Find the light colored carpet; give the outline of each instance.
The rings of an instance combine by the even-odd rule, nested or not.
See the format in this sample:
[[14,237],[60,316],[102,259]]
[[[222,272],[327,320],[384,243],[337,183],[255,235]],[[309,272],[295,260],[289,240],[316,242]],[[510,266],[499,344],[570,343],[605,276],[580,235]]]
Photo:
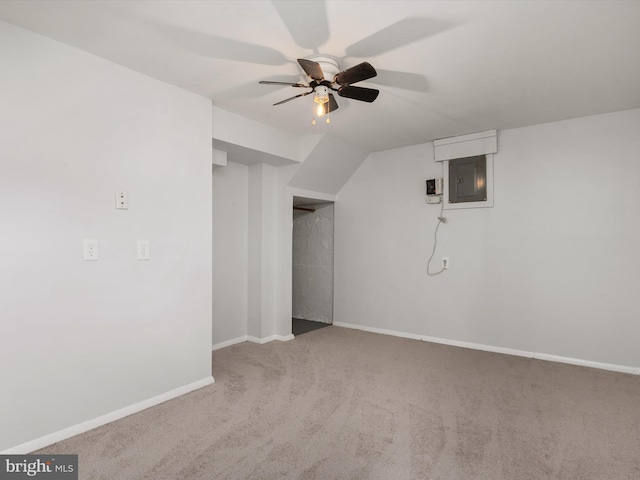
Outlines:
[[212,352],[215,384],[42,450],[47,453],[78,453],[81,479],[236,479],[385,479],[510,479],[615,480],[640,478],[640,379],[636,376],[427,343],[330,326],[303,335],[290,342],[261,345],[245,343]]

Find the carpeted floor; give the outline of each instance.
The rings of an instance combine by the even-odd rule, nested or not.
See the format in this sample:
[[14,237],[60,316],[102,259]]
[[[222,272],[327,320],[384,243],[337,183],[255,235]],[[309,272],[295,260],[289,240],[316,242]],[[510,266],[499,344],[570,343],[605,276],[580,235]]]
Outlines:
[[220,480],[281,479],[404,479],[488,479],[636,480],[640,478],[640,378],[630,375],[439,345],[330,326],[308,333],[286,343],[274,342],[263,345],[244,343],[212,352],[215,384],[45,449],[43,453],[78,453],[81,480],[184,479]]

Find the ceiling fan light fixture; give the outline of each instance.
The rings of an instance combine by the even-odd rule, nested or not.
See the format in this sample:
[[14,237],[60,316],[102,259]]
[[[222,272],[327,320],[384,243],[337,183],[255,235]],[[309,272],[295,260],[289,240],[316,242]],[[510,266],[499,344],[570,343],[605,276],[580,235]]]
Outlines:
[[[322,86],[317,86],[314,92],[314,106],[313,104],[314,117],[321,117],[329,112],[329,90],[327,86],[320,85]],[[312,125],[315,125],[315,118],[312,119]],[[330,121],[327,117],[327,123],[330,123]]]
[[320,106],[321,106],[329,101],[329,94],[328,87],[324,86],[320,85],[322,86],[317,86],[314,93],[314,102]]

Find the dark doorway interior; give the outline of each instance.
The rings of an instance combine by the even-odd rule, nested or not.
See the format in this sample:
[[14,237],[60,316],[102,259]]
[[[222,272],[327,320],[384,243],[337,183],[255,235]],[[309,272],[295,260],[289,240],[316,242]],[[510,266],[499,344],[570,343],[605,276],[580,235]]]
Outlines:
[[294,336],[300,335],[305,333],[325,327],[330,326],[330,324],[326,323],[311,321],[302,319],[292,318],[292,332]]

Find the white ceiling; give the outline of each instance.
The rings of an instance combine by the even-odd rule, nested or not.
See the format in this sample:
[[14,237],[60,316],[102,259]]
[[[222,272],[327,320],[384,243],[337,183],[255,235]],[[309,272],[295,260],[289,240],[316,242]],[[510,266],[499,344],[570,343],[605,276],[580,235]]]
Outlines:
[[[300,135],[327,131],[370,152],[426,142],[434,139],[489,129],[498,130],[587,115],[640,107],[640,1],[345,1],[169,1],[57,1],[1,0],[0,18],[204,96],[221,108]],[[338,58],[342,70],[367,60],[379,71],[377,77],[357,85],[380,89],[379,98],[372,104],[336,97],[340,108],[331,115],[331,125],[310,126],[312,97],[300,98],[277,107],[271,104],[306,90],[257,84],[259,80],[306,81],[295,59],[320,53]]]

